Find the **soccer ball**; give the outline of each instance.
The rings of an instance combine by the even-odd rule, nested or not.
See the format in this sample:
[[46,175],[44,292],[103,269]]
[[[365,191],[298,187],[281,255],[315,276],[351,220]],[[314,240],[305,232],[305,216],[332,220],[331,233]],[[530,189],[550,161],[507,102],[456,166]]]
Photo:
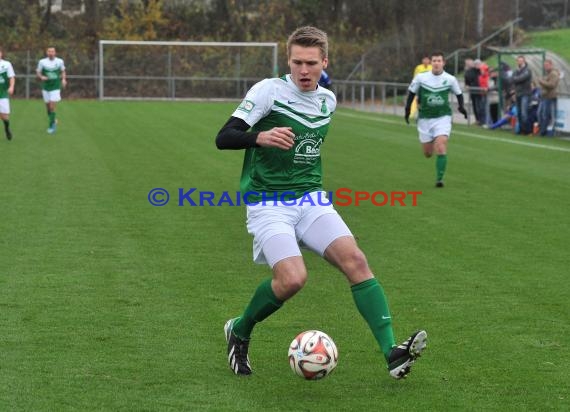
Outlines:
[[289,361],[292,370],[299,376],[308,380],[316,380],[321,379],[328,375],[334,370],[337,365],[338,359],[338,352],[335,343],[326,333],[315,330],[310,330],[301,333],[291,342],[288,353]]

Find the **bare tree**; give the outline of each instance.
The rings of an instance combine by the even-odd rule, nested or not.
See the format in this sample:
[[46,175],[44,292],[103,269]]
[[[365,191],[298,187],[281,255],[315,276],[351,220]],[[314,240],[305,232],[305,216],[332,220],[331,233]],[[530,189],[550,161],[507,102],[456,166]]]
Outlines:
[[99,14],[99,0],[84,0],[85,8],[85,35],[93,44],[97,42],[99,35],[99,27],[100,23]]
[[40,30],[41,33],[44,33],[49,27],[51,19],[52,1],[53,0],[47,0],[46,2],[46,6],[42,23]]

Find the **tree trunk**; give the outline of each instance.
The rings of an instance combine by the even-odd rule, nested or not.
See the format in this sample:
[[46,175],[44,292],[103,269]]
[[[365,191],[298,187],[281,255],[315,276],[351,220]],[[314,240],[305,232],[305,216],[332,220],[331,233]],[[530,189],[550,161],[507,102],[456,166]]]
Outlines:
[[45,12],[43,20],[41,27],[40,32],[43,33],[48,29],[50,22],[51,18],[52,0],[47,0],[47,3]]
[[99,33],[99,0],[85,0],[85,35],[89,42],[94,44],[98,41]]

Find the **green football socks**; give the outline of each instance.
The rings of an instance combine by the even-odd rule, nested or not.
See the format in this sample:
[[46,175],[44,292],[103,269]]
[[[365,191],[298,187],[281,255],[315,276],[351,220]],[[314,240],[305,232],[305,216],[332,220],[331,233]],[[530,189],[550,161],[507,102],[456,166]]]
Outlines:
[[368,324],[382,351],[387,361],[391,351],[395,345],[395,341],[392,328],[391,317],[389,310],[387,301],[383,289],[376,278],[372,278],[351,287],[354,300],[359,311]]
[[[387,360],[395,344],[388,305],[383,289],[376,279],[372,278],[351,287],[354,300],[359,311],[368,324],[383,352]],[[275,295],[271,287],[271,278],[265,280],[260,284],[242,316],[235,322],[232,330],[235,335],[243,339],[249,339],[253,329],[257,323],[262,321],[280,308],[284,304]]]
[[49,127],[52,127],[55,123],[56,113],[54,112],[48,112],[49,122]]
[[442,181],[445,173],[447,161],[447,154],[438,154],[436,160],[437,181]]
[[242,316],[234,323],[232,330],[235,335],[242,339],[249,339],[255,325],[268,317],[280,308],[284,304],[275,295],[271,286],[272,279],[270,278],[263,281],[259,286]]

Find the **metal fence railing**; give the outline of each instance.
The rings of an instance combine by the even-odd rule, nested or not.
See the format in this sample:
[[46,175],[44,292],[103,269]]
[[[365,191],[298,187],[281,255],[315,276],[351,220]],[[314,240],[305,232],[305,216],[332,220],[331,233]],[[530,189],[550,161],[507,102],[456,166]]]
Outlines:
[[[126,93],[106,97],[115,99],[178,100],[240,100],[253,85],[261,79],[236,77],[219,77],[121,76],[109,76],[105,81],[120,83],[112,88]],[[365,81],[339,81],[333,83],[332,90],[336,93],[338,105],[358,110],[398,115],[403,115],[409,84],[405,83]],[[464,89],[464,97],[468,116],[467,125],[475,122],[473,102],[470,94],[484,94],[484,108],[488,125],[502,117],[504,109],[497,89],[484,90],[479,88]],[[64,92],[64,98],[99,98],[99,75],[68,75],[68,87]],[[16,97],[31,98],[41,98],[40,83],[34,74],[17,76]],[[559,93],[559,112],[570,112],[567,106],[570,101],[570,94]],[[144,89],[150,82],[155,82],[153,95],[137,95],[135,91]],[[559,130],[567,130],[570,120],[564,120]],[[457,100],[451,95],[450,99],[455,108]],[[459,117],[458,121],[465,121]]]
[[404,106],[407,93],[407,89],[409,85],[405,83],[384,82],[366,81],[351,80],[347,81],[338,81],[333,84],[333,90],[336,94],[338,103],[355,109],[375,111],[396,114],[398,113],[398,107]]
[[[406,102],[409,84],[405,83],[362,81],[354,80],[356,81],[338,81],[333,84],[333,91],[337,94],[337,104],[359,110],[378,112],[397,115],[403,114],[403,110]],[[492,90],[485,94],[487,96],[485,109],[488,114],[494,110],[494,106],[499,102],[497,90]],[[470,91],[464,90],[465,102],[469,115],[473,114],[474,112],[470,97],[470,93],[483,93],[485,90],[478,88],[471,88]],[[451,101],[453,105],[456,105],[456,99],[452,97]],[[472,120],[470,115],[468,120]]]
[[[482,49],[491,42],[500,37],[503,33],[508,31],[509,35],[509,39],[508,44],[510,48],[514,43],[514,30],[517,24],[521,22],[523,18],[517,18],[510,21],[500,28],[471,47],[469,48],[461,48],[454,51],[445,57],[445,59],[448,63],[449,68],[449,72],[455,75],[461,71],[462,67],[462,62],[460,62],[461,58],[470,56],[474,53],[478,59],[482,59]],[[503,44],[506,42],[502,41],[499,43]]]
[[[254,84],[262,78],[230,77],[174,76],[105,76],[105,87],[107,91],[105,98],[110,99],[194,100],[241,99]],[[100,75],[87,75],[67,74],[68,85],[64,92],[64,98],[77,98],[96,99],[100,97]],[[20,75],[16,72],[16,86],[15,97],[28,99],[33,98],[41,98],[41,85],[35,74],[28,74]]]

